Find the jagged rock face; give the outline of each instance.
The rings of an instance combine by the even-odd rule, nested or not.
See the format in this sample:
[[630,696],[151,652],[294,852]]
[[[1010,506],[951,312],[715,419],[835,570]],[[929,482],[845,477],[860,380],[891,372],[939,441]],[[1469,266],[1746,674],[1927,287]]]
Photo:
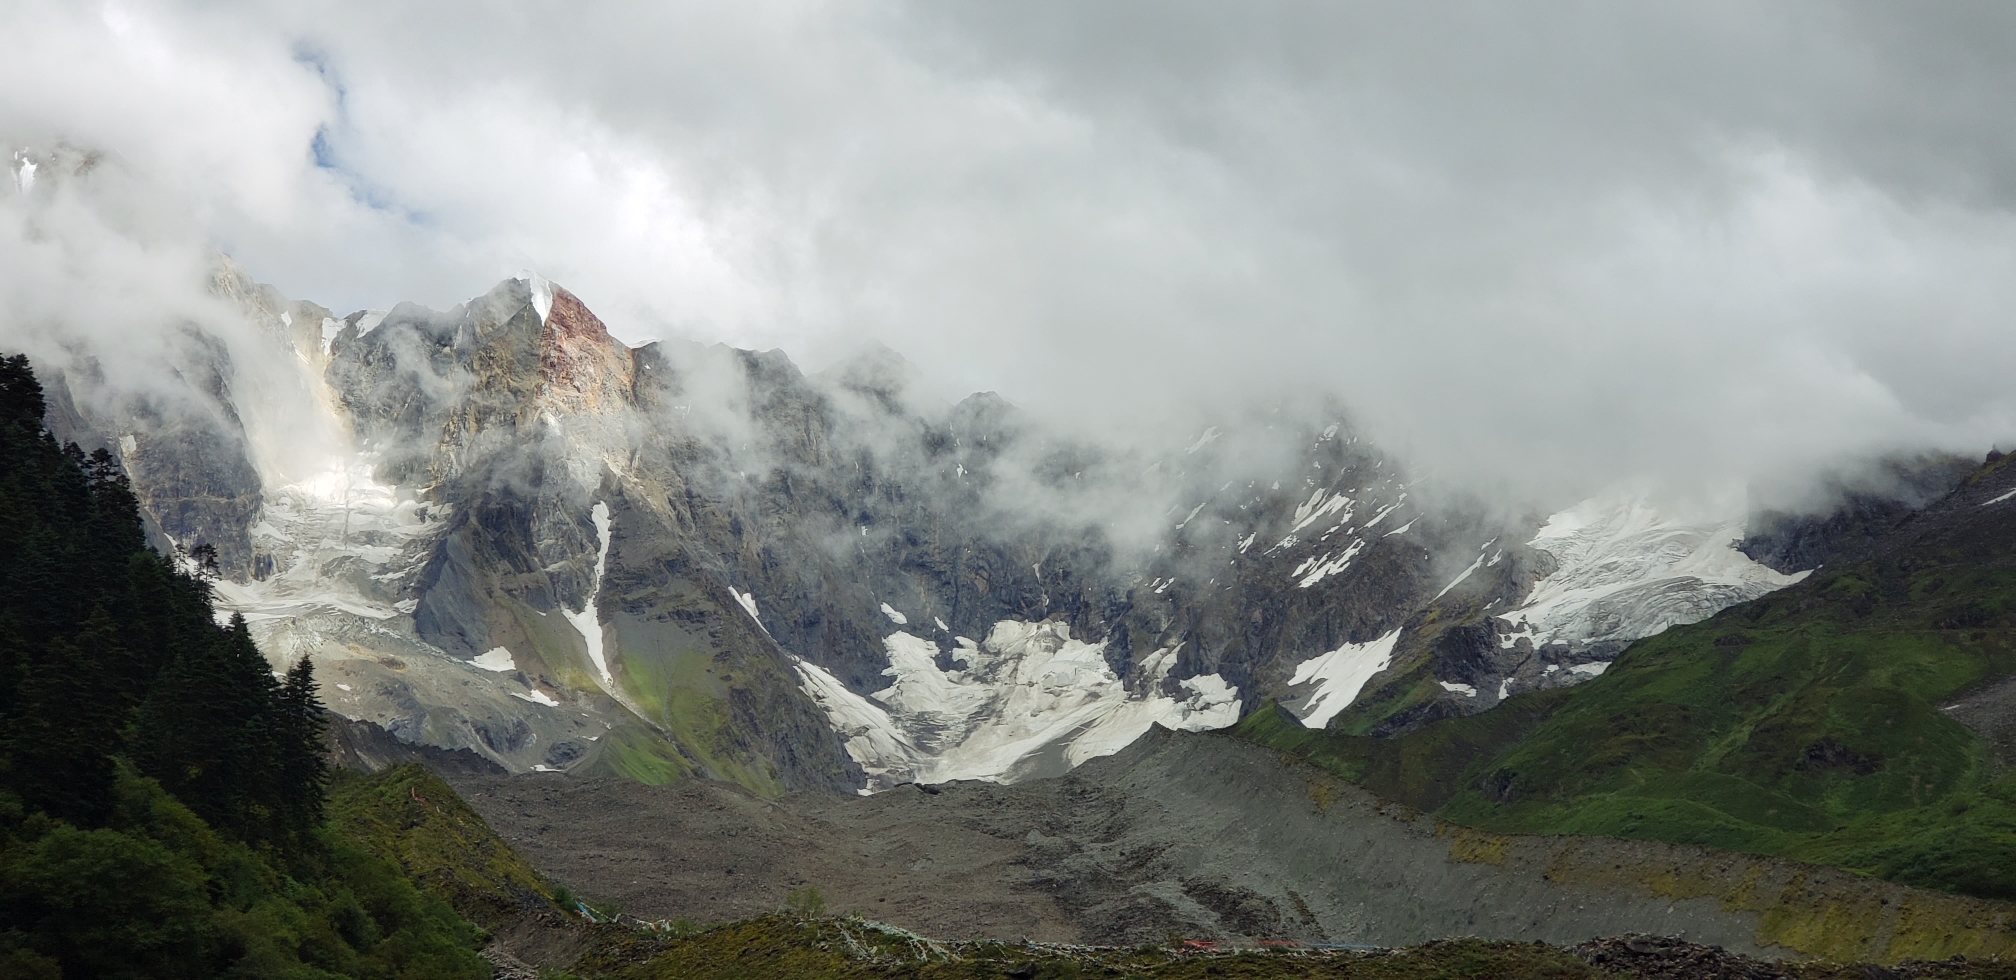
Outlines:
[[[245,614],[275,662],[315,657],[331,707],[410,743],[468,750],[508,768],[615,772],[651,782],[703,773],[758,790],[878,788],[906,781],[1046,776],[1123,747],[1151,727],[1215,728],[1275,699],[1309,723],[1383,734],[1492,706],[1513,691],[1585,680],[1625,641],[1783,583],[1729,548],[1739,524],[1679,528],[1647,512],[1599,508],[1574,527],[1623,526],[1584,548],[1564,517],[1508,528],[1474,505],[1425,504],[1398,464],[1344,425],[1269,417],[1207,430],[1186,451],[1156,460],[1057,437],[988,393],[945,407],[912,395],[903,362],[886,350],[807,378],[782,355],[671,341],[628,349],[571,293],[540,280],[514,280],[445,313],[410,305],[342,318],[226,275],[219,283],[306,379],[299,402],[340,434],[325,454],[283,467],[234,405],[243,382],[220,349],[182,377],[211,404],[210,439],[165,440],[176,429],[77,415],[79,431],[139,433],[123,455],[149,512],[178,543],[230,542],[220,600]],[[1251,447],[1287,440],[1290,452],[1254,455]]]
[[92,368],[52,376],[49,386],[50,424],[57,437],[91,449],[105,448],[117,455],[130,475],[156,547],[168,552],[208,543],[225,571],[253,573],[263,566],[249,534],[260,508],[260,484],[230,391],[231,362],[225,347],[199,331],[181,330],[171,371],[178,384],[165,392],[113,393]]
[[1739,548],[1752,559],[1775,570],[1789,573],[1816,567],[1840,557],[1853,557],[1863,552],[1892,527],[1926,505],[1945,496],[1976,469],[1974,460],[1943,454],[1930,454],[1920,457],[1890,460],[1877,470],[1882,481],[1876,486],[1836,486],[1833,490],[1831,506],[1800,511],[1771,510],[1757,515]]

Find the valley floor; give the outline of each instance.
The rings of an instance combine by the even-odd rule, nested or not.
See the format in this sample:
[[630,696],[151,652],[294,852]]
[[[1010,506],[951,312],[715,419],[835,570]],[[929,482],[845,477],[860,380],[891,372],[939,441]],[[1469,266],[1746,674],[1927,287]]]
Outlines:
[[1283,941],[1401,947],[1457,936],[1569,945],[1630,932],[1674,936],[1760,958],[1896,961],[2001,953],[2012,939],[2006,905],[1929,892],[1792,862],[1638,840],[1490,836],[1439,823],[1261,747],[1227,736],[1157,732],[1115,757],[1095,761],[1062,778],[1007,786],[973,783],[896,790],[865,799],[802,795],[767,802],[728,785],[695,781],[660,787],[553,776],[456,778],[469,803],[542,873],[644,920],[743,920],[780,908],[793,890],[817,889],[830,911],[884,922],[924,935],[993,940],[1166,945],[1171,937],[1209,941]]

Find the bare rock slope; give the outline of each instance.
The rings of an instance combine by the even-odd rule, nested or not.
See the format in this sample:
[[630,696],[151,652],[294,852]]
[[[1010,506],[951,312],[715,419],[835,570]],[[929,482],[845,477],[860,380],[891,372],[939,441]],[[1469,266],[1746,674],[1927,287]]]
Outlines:
[[[1067,776],[1009,786],[964,782],[853,799],[806,793],[768,802],[725,784],[692,782],[663,787],[552,776],[458,779],[469,802],[545,873],[645,918],[721,920],[777,908],[793,888],[817,887],[833,911],[856,913],[931,935],[1109,943],[1163,942],[1172,934],[1205,938],[1278,938],[1390,946],[1460,935],[1568,944],[1632,932],[1675,936],[1765,958],[1820,956],[1881,961],[1999,950],[2009,942],[2009,907],[1886,884],[1795,863],[1647,842],[1586,838],[1502,837],[1451,828],[1230,737],[1155,731],[1115,756],[1092,761]],[[1945,946],[1925,947],[1912,916],[1942,921]]]

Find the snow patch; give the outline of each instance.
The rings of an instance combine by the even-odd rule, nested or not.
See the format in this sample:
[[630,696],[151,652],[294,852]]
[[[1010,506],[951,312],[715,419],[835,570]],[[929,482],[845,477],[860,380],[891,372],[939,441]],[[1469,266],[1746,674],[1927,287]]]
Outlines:
[[560,706],[558,702],[540,690],[534,690],[528,693],[514,692],[510,696],[521,700],[550,707]]
[[1479,695],[1474,686],[1467,684],[1446,682],[1438,680],[1437,682],[1445,691],[1462,694],[1467,697],[1475,698]]
[[1337,523],[1349,523],[1354,501],[1343,493],[1337,493],[1326,498],[1324,490],[1318,488],[1307,501],[1297,507],[1287,536],[1292,537],[1295,533],[1323,518],[1340,512],[1344,514]]
[[1183,730],[1217,729],[1236,723],[1241,705],[1237,689],[1215,674],[1182,679],[1173,694],[1162,693],[1177,658],[1177,648],[1158,649],[1138,664],[1131,690],[1105,660],[1106,644],[1072,639],[1067,623],[997,622],[983,643],[959,636],[949,652],[952,668],[941,670],[942,647],[928,639],[897,631],[885,639],[890,685],[869,698],[850,692],[814,664],[800,666],[801,686],[824,707],[852,756],[870,775],[870,789],[879,790],[908,781],[927,783],[966,779],[1007,782],[1058,774],[1087,760],[1119,751],[1154,725]]
[[[1477,569],[1483,565],[1484,557],[1481,551],[1478,558],[1474,561],[1455,578],[1442,588],[1430,601],[1438,599],[1463,582],[1474,573]],[[1489,547],[1488,543],[1485,547]]]
[[908,619],[906,615],[895,609],[888,603],[885,602],[880,604],[880,611],[896,625],[908,625]]
[[343,322],[332,317],[323,317],[321,325],[321,345],[322,353],[326,356],[330,353],[333,341],[342,330]]
[[1219,428],[1214,425],[1206,429],[1193,444],[1185,450],[1185,454],[1194,454],[1205,446],[1219,438],[1221,434]]
[[[1742,516],[1677,519],[1663,513],[1640,493],[1620,491],[1586,501],[1552,516],[1528,545],[1555,558],[1557,570],[1535,584],[1521,605],[1499,617],[1538,647],[1559,641],[1574,651],[1614,652],[1633,641],[1673,626],[1702,621],[1722,609],[1796,583],[1811,573],[1783,574],[1753,561],[1734,547],[1745,536]],[[1726,510],[1742,514],[1742,501],[1732,501]]]
[[1999,496],[1985,502],[1980,506],[1985,507],[2009,500],[2016,497],[2016,490],[2012,490]]
[[484,670],[495,672],[510,672],[516,670],[515,661],[509,650],[502,646],[497,646],[470,661],[471,666]]
[[367,311],[357,320],[358,337],[367,336],[383,323],[388,314],[384,311]]
[[1305,684],[1316,684],[1315,690],[1288,709],[1306,728],[1323,729],[1339,713],[1351,704],[1370,678],[1388,667],[1401,629],[1395,629],[1387,634],[1362,644],[1346,643],[1334,650],[1301,663],[1289,681],[1290,688]]
[[1602,675],[1610,664],[1609,660],[1579,664],[1569,667],[1569,672],[1591,678]]
[[604,631],[599,619],[597,601],[606,568],[606,562],[611,540],[610,512],[606,502],[598,501],[591,510],[591,518],[597,532],[599,543],[591,587],[583,607],[579,612],[570,612],[563,606],[560,610],[566,620],[582,635],[589,657],[599,674],[604,685],[613,685],[613,677],[607,665],[604,649]]
[[1368,531],[1379,524],[1394,511],[1405,504],[1407,494],[1403,492],[1398,500],[1393,503],[1382,508],[1364,525],[1364,530]]
[[1326,577],[1344,571],[1349,565],[1351,561],[1365,546],[1364,540],[1354,539],[1342,554],[1334,557],[1326,554],[1322,560],[1312,559],[1307,560],[1292,573],[1290,577],[1299,577],[1297,584],[1299,588],[1309,588],[1319,583]]
[[793,668],[799,675],[801,689],[825,710],[830,725],[843,739],[843,747],[868,777],[871,786],[894,785],[904,780],[922,757],[916,746],[902,733],[886,709],[872,701],[851,691],[835,677],[817,664],[793,658]]
[[759,610],[752,593],[744,593],[730,586],[729,590],[737,603],[747,612],[751,619],[761,625]]
[[549,318],[553,299],[552,282],[534,273],[528,273],[526,280],[530,288],[532,304],[542,326],[546,324]]

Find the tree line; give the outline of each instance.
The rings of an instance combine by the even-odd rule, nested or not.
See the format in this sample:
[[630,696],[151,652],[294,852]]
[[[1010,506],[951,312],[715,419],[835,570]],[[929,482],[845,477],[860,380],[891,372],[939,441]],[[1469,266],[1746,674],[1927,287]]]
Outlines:
[[0,784],[25,806],[80,825],[101,824],[113,805],[114,759],[122,756],[218,829],[251,842],[293,843],[304,839],[322,821],[325,721],[306,658],[277,679],[239,616],[220,626],[213,615],[208,573],[201,562],[163,555],[148,547],[137,501],[120,463],[102,448],[87,454],[73,444],[61,445],[43,428],[44,394],[25,355],[0,358],[0,556],[0,651]]
[[203,547],[166,556],[149,547],[140,509],[121,463],[106,451],[61,444],[44,428],[45,394],[26,356],[0,356],[0,977],[103,977],[472,978],[490,975],[474,948],[475,931],[393,868],[342,838],[326,821],[325,716],[306,657],[276,677],[240,615],[220,624],[211,599],[216,564]]

